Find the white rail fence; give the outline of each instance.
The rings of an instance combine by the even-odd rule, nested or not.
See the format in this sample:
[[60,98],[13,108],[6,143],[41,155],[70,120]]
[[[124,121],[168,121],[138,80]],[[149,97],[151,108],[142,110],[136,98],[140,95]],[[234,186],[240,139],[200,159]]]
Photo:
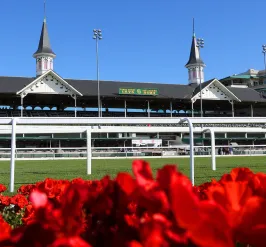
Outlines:
[[[91,158],[94,159],[119,159],[142,158],[185,158],[190,156],[190,149],[187,144],[174,147],[123,147],[125,146],[117,147],[92,147]],[[65,147],[37,148],[33,148],[16,148],[15,155],[16,160],[49,160],[72,159],[87,159],[87,147]],[[266,145],[238,145],[233,147],[230,145],[215,145],[215,155],[218,156],[250,156],[257,155],[266,156]],[[210,157],[212,154],[211,146],[194,146],[194,151],[195,157]],[[11,155],[10,148],[0,148],[0,161],[10,160]],[[222,154],[217,153],[219,148],[226,149],[226,152]],[[228,151],[231,147],[233,152]]]
[[[194,185],[194,131],[199,133],[209,131],[211,134],[211,139],[212,169],[216,170],[215,155],[215,139],[214,134],[217,132],[234,132],[238,130],[237,132],[250,133],[262,133],[266,134],[266,118],[208,118],[210,117],[202,118],[39,118],[33,117],[35,118],[0,118],[0,134],[11,133],[10,181],[10,192],[14,192],[14,184],[15,166],[16,154],[18,155],[16,147],[16,135],[19,133],[43,133],[43,129],[47,129],[45,133],[53,133],[53,126],[57,125],[61,125],[56,133],[71,133],[76,129],[76,133],[82,133],[86,132],[87,140],[87,174],[91,174],[91,161],[92,157],[91,136],[92,133],[106,133],[113,132],[125,133],[140,132],[144,133],[165,132],[173,132],[174,128],[177,132],[182,128],[182,132],[186,129],[188,129],[190,141],[190,179]],[[184,123],[187,122],[187,126],[179,127],[147,127],[147,125],[164,125],[175,124],[179,125]],[[211,126],[211,124],[222,124],[219,129],[214,126]],[[28,124],[29,128],[21,127]],[[234,126],[237,124],[241,124],[241,126]],[[144,125],[141,127],[138,125]],[[200,124],[200,126],[195,127]],[[127,125],[127,127],[122,125]]]

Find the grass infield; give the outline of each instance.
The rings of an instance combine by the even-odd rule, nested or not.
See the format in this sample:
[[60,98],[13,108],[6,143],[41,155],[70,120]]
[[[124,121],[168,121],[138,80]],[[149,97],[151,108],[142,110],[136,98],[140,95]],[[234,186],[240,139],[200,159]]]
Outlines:
[[[115,177],[117,173],[122,171],[131,173],[131,167],[132,159],[118,159],[114,160],[104,159],[92,161],[92,175],[86,175],[86,160],[54,160],[32,161],[16,161],[15,176],[15,191],[23,184],[28,184],[43,180],[46,178],[63,179],[71,179],[79,177],[86,179],[99,179],[108,174],[112,177]],[[211,180],[211,178],[220,178],[222,174],[227,173],[234,167],[248,167],[254,171],[252,172],[266,172],[266,156],[247,156],[243,157],[217,157],[217,171],[211,171],[211,158],[195,158],[195,183],[200,184]],[[151,165],[152,169],[156,172],[156,170],[166,164],[177,164],[180,171],[189,176],[189,158],[173,158],[167,159],[161,158],[155,159],[146,159]],[[10,162],[6,161],[0,161],[0,182],[8,187],[9,186],[10,168]]]

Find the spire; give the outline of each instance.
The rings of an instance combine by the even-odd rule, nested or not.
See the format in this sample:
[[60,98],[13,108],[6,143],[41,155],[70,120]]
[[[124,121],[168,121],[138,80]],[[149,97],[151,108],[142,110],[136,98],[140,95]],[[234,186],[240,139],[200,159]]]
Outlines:
[[193,84],[202,84],[200,83],[204,82],[204,69],[205,65],[203,61],[202,61],[200,57],[200,53],[199,49],[200,49],[197,45],[197,41],[195,33],[195,22],[193,17],[192,37],[192,42],[191,47],[189,60],[185,66],[188,70],[188,82],[190,85]]
[[194,18],[193,19],[193,30],[192,43],[191,47],[189,60],[185,66],[186,67],[193,64],[199,64],[204,65],[204,63],[201,59],[199,54],[199,50],[197,46],[197,42],[195,33],[195,29]]
[[46,1],[44,0],[44,17],[41,34],[39,42],[39,45],[37,50],[33,55],[34,58],[42,54],[49,55],[53,57],[57,56],[56,55],[52,50],[49,39],[48,31],[46,21]]
[[56,56],[56,55],[52,50],[49,39],[46,20],[46,0],[44,0],[44,16],[41,34],[37,51],[33,54],[33,56],[36,60],[36,74],[37,76],[41,75],[50,70],[53,70],[53,60]]
[[44,21],[46,21],[46,0],[44,0]]
[[195,37],[195,29],[194,16],[193,19],[193,37]]

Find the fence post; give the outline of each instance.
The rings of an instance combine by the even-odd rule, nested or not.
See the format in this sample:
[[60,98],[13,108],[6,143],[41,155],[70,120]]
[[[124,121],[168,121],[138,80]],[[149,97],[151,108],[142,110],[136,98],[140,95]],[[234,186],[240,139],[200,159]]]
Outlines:
[[181,122],[179,123],[188,122],[190,135],[190,177],[193,187],[195,182],[194,179],[195,181],[194,174],[194,140],[193,125],[190,119],[188,118],[183,118],[179,121]]
[[11,141],[11,151],[10,168],[10,186],[9,190],[10,192],[14,192],[14,182],[15,170],[15,166],[16,148],[16,126],[17,120],[18,119],[14,118],[12,120],[12,124]]
[[215,134],[213,130],[214,129],[205,129],[201,132],[203,133],[208,132],[210,132],[211,138],[211,149],[212,165],[212,170],[216,170],[216,161],[215,146]]
[[87,142],[87,175],[90,175],[91,174],[91,170],[92,156],[91,140],[91,127],[86,130]]
[[211,136],[211,147],[212,163],[212,170],[216,170],[216,161],[215,146],[215,134],[213,130],[211,128],[210,132]]

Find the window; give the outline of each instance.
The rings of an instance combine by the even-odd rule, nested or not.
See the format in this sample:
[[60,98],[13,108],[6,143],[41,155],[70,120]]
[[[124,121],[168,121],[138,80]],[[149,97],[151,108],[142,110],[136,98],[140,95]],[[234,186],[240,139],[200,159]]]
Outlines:
[[42,60],[38,61],[38,67],[40,71],[42,68],[42,61],[40,61]]
[[48,61],[46,59],[44,62],[44,69],[47,69],[48,63]]
[[193,70],[193,78],[197,78],[197,74],[196,70]]

